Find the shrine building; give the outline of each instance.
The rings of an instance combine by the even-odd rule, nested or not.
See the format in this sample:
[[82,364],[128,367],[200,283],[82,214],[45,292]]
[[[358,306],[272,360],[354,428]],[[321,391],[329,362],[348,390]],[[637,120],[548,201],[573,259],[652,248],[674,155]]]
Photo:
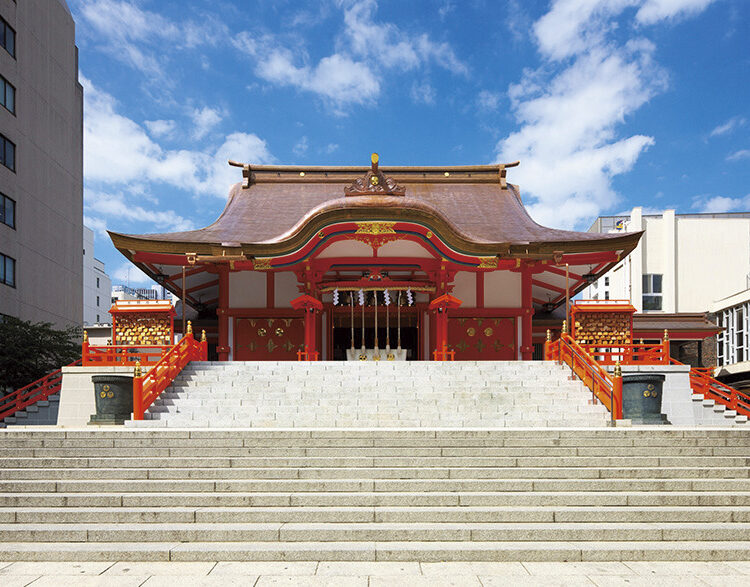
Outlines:
[[530,360],[546,331],[535,326],[535,316],[547,316],[633,250],[641,236],[641,232],[608,234],[568,231],[542,227],[531,219],[522,202],[520,189],[506,180],[507,170],[519,164],[435,167],[379,167],[376,153],[369,167],[258,166],[229,162],[242,169],[243,181],[232,186],[225,210],[212,225],[198,230],[147,235],[110,234],[115,246],[133,263],[195,310],[194,328],[207,330],[210,354],[223,361],[322,359],[327,360],[429,360],[445,358],[448,352],[456,360]]

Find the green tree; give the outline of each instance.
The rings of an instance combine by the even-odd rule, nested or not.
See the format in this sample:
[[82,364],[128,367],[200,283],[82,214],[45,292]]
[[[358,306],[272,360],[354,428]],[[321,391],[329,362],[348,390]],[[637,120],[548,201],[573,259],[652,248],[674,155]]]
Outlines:
[[4,317],[0,322],[0,395],[20,388],[72,362],[81,356],[81,327],[70,327],[64,330],[55,330],[50,323],[23,321],[13,317]]

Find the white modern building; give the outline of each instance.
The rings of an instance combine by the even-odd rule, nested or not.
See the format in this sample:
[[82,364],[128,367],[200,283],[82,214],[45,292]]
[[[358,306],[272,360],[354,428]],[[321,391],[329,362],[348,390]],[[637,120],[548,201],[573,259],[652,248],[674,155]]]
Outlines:
[[[744,304],[737,296],[746,295],[750,278],[750,213],[676,214],[674,210],[667,210],[660,214],[643,214],[642,208],[634,208],[629,215],[599,217],[592,226],[590,232],[645,232],[636,249],[607,274],[584,291],[584,297],[592,299],[630,299],[642,318],[660,322],[672,332],[672,324],[684,324],[687,318],[705,314],[723,328],[731,325],[730,313],[720,319],[721,310]],[[707,364],[715,357],[718,365],[736,361],[740,354],[747,359],[747,329],[745,325],[744,346],[737,346],[739,338],[728,331],[718,335],[718,348],[714,351],[703,345],[700,354],[708,357]],[[713,340],[708,339],[707,344],[715,346]]]
[[111,304],[111,279],[106,273],[104,263],[95,257],[94,246],[94,234],[92,230],[84,226],[83,231],[83,302],[84,306],[83,317],[83,326],[90,326],[96,324],[111,324],[111,317],[108,312]]
[[591,232],[623,232],[646,231],[636,249],[603,278],[585,290],[584,296],[593,299],[630,299],[639,312],[685,313],[708,312],[716,301],[747,289],[750,272],[750,213],[696,214],[675,214],[674,210],[668,210],[660,214],[642,214],[642,208],[634,208],[629,216],[599,217],[590,228]]

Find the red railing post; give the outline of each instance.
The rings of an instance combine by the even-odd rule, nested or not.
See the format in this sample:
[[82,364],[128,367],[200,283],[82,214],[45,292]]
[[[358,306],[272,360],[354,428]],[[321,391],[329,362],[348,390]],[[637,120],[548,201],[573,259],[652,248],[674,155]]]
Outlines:
[[544,345],[544,360],[547,361],[551,360],[552,351],[551,349],[552,343],[551,332],[548,328],[546,334],[546,339]]
[[663,345],[662,352],[663,353],[662,360],[663,364],[670,364],[670,349],[669,334],[667,329],[665,329],[662,344]]
[[83,333],[82,352],[82,365],[85,366],[89,364],[88,361],[89,344],[87,331],[85,329]]
[[143,381],[140,362],[137,362],[134,369],[133,388],[133,420],[143,420],[144,409],[143,408]]
[[613,376],[612,397],[611,415],[613,426],[616,420],[622,419],[622,370],[619,362],[615,364]]
[[200,359],[198,360],[204,361],[208,361],[208,347],[206,334],[205,330],[202,330],[200,345]]

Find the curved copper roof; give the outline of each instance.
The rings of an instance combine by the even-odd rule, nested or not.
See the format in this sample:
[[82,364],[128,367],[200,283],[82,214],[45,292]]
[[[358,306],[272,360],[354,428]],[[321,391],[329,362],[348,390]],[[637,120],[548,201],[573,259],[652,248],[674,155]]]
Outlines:
[[158,234],[130,235],[111,233],[114,244],[120,249],[160,252],[209,252],[221,247],[242,247],[243,253],[257,255],[279,255],[295,249],[322,227],[335,222],[363,220],[412,221],[427,226],[457,250],[477,254],[542,254],[557,251],[565,252],[617,250],[627,254],[637,243],[641,233],[602,234],[545,228],[533,221],[522,204],[518,187],[505,182],[505,169],[511,165],[444,167],[382,167],[379,171],[403,187],[406,195],[344,195],[344,188],[370,171],[370,167],[243,166],[244,183],[232,186],[226,208],[213,224],[198,230]]

